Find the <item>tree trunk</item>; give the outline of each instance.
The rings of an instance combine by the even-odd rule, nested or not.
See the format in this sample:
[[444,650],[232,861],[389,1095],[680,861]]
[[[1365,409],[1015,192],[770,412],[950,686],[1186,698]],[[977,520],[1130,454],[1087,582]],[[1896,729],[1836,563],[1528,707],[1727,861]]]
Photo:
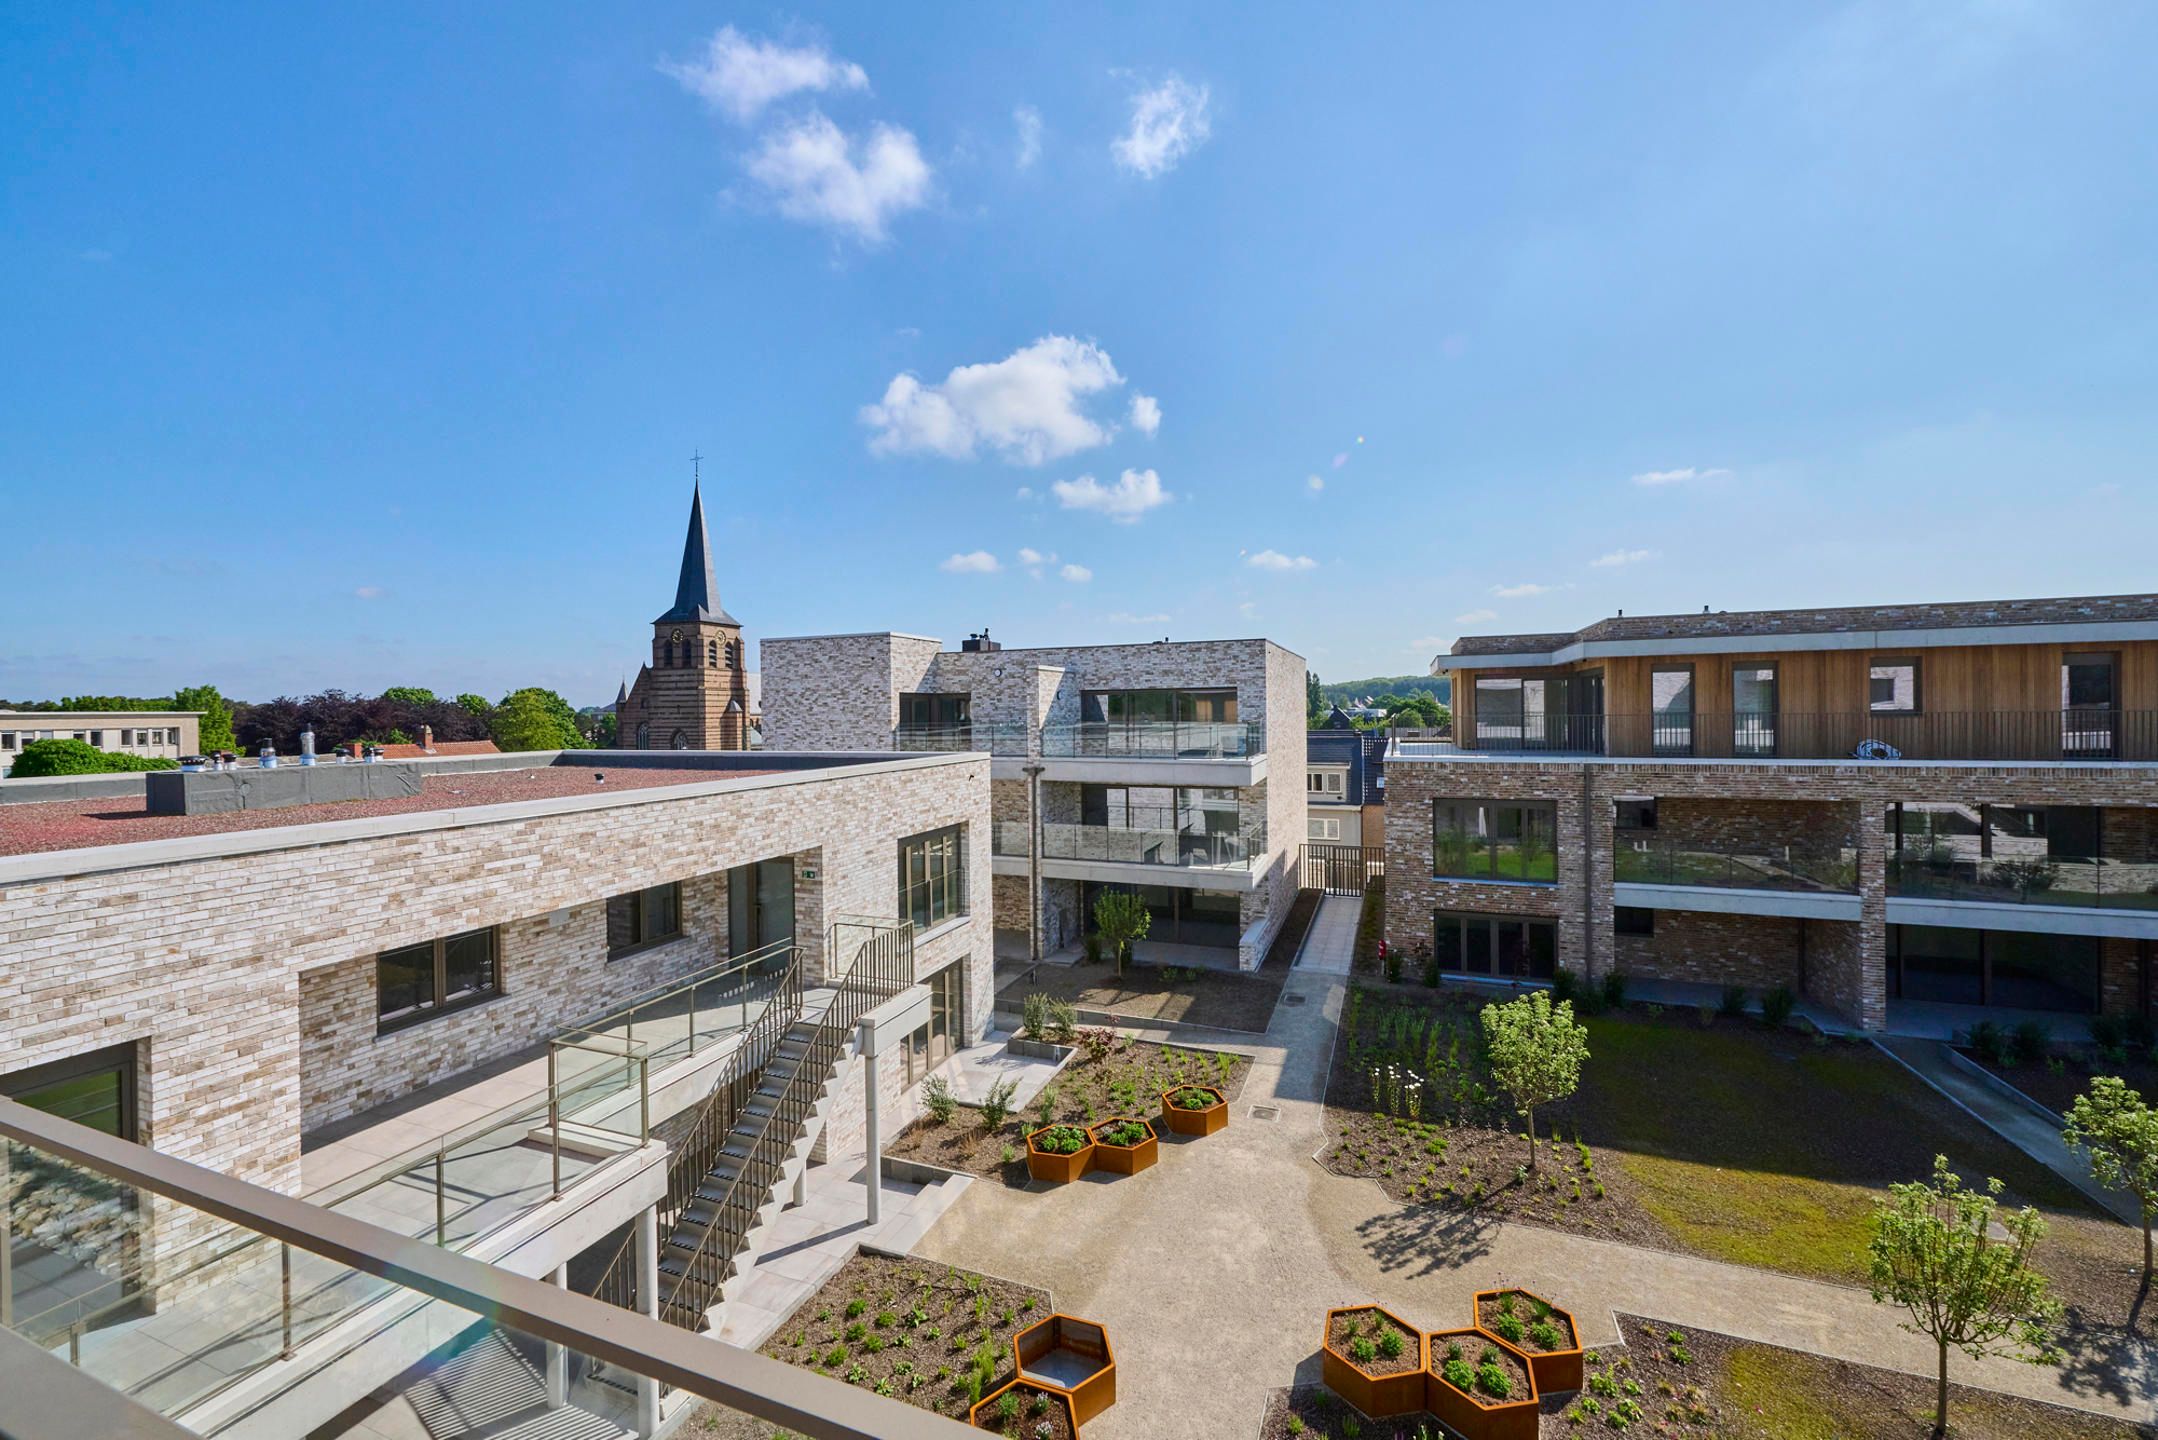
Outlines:
[[1538,1168],[1538,1161],[1534,1121],[1534,1107],[1528,1107],[1525,1112],[1526,1116],[1530,1154],[1529,1169],[1533,1174]]
[[2143,1268],[2141,1286],[2147,1289],[2152,1279],[2153,1265],[2153,1234],[2152,1230],[2153,1210],[2146,1204],[2141,1209],[2141,1216],[2143,1224]]
[[1932,1434],[1935,1440],[1942,1440],[1947,1435],[1948,1395],[1948,1344],[1941,1340],[1938,1344],[1938,1365],[1936,1421]]

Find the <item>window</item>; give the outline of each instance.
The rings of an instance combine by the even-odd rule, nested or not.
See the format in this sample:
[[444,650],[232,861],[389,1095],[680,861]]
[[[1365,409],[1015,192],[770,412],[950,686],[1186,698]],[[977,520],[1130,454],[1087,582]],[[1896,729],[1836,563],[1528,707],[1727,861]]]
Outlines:
[[1877,658],[1872,661],[1869,673],[1869,710],[1878,714],[1915,714],[1920,712],[1920,661],[1919,657]]
[[1556,883],[1555,826],[1555,801],[1527,801],[1438,800],[1433,802],[1433,874],[1440,877]]
[[904,693],[899,698],[901,728],[909,730],[958,732],[971,730],[971,696],[967,693]]
[[1335,817],[1310,816],[1308,820],[1308,839],[1316,841],[1337,842],[1342,839],[1342,819]]
[[679,937],[681,933],[681,887],[678,881],[610,898],[607,903],[606,918],[609,959],[617,958],[656,944]]
[[1553,920],[1439,910],[1434,912],[1434,956],[1441,973],[1549,980],[1555,975],[1556,924]]
[[1651,937],[1654,933],[1655,910],[1643,907],[1615,906],[1614,911],[1614,932],[1620,936]]
[[1732,754],[1739,756],[1774,756],[1776,749],[1776,729],[1778,706],[1778,672],[1774,664],[1743,663],[1734,667],[1732,674]]
[[707,656],[707,663],[709,668],[719,668],[720,663],[719,656],[719,646],[717,640],[708,640],[706,648]]
[[899,883],[902,909],[920,932],[967,913],[964,850],[961,827],[953,826],[904,839],[899,846]]
[[385,1033],[501,994],[497,962],[497,932],[490,927],[380,953],[377,958],[378,1033]]
[[17,735],[15,731],[0,732],[0,751],[13,751],[17,749]]
[[1345,772],[1337,771],[1308,771],[1307,776],[1307,790],[1309,794],[1339,797],[1345,793]]
[[1694,742],[1694,672],[1691,666],[1655,668],[1651,671],[1652,751],[1660,754],[1691,754]]
[[1093,723],[1234,723],[1237,719],[1237,693],[1234,689],[1184,690],[1160,689],[1083,691],[1081,699],[1081,721]]
[[1657,800],[1652,798],[1619,799],[1615,803],[1615,828],[1623,830],[1638,830],[1653,829],[1657,827]]

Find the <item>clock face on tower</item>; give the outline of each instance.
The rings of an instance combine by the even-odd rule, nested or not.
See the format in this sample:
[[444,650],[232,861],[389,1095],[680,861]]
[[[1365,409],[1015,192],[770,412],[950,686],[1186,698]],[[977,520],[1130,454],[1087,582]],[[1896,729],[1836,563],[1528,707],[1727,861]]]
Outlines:
[[683,637],[682,631],[678,628],[670,633],[669,637],[670,643],[679,643]]

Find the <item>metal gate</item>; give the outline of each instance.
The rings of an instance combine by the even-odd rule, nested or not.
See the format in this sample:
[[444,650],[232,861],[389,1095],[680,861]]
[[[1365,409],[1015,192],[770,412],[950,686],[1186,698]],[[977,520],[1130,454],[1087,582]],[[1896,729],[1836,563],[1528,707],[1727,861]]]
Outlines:
[[1319,889],[1330,895],[1362,896],[1373,880],[1383,878],[1385,871],[1385,851],[1380,847],[1306,843],[1302,847],[1300,884],[1305,889]]

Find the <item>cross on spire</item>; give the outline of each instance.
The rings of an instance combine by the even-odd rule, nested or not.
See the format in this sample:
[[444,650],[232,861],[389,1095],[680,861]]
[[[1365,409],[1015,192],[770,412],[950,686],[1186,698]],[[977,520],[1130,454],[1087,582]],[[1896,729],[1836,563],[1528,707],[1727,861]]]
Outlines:
[[693,485],[701,483],[701,453],[696,453],[692,455],[693,465]]

